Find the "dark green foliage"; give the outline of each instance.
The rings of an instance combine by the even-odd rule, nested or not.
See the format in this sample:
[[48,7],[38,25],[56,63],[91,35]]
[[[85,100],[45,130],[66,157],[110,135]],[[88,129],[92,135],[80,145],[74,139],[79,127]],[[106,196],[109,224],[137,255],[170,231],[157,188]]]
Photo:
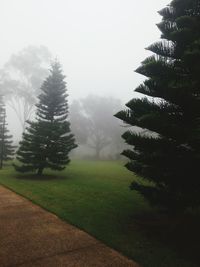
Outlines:
[[137,134],[133,131],[126,132],[123,137],[128,144],[133,146],[133,150],[124,151],[123,154],[131,160],[126,167],[150,182],[142,184],[135,182],[130,187],[139,192],[153,204],[167,209],[173,211],[178,211],[183,210],[188,207],[196,207],[200,205],[200,177],[199,173],[200,153],[200,0],[173,0],[170,5],[159,12],[163,17],[162,21],[158,26],[162,33],[160,41],[146,48],[155,54],[142,62],[142,65],[135,71],[149,78],[134,91],[153,98],[134,99],[127,103],[128,110],[119,112],[116,116],[128,124],[149,130],[148,134]]
[[17,153],[17,158],[22,164],[21,166],[15,165],[16,170],[22,172],[35,171],[39,174],[42,174],[44,168],[50,168],[56,170],[63,170],[70,161],[68,155],[71,150],[76,147],[74,137],[70,130],[70,124],[67,119],[68,115],[68,105],[67,98],[65,77],[62,72],[59,62],[54,62],[51,67],[50,74],[44,82],[41,88],[42,93],[39,97],[39,102],[36,106],[37,108],[35,121],[29,121],[25,132],[23,135],[23,139],[20,143],[20,147]]
[[15,151],[15,147],[11,144],[13,143],[12,139],[12,135],[9,135],[9,132],[7,128],[6,119],[6,112],[2,97],[1,95],[0,98],[0,169],[4,168],[3,167],[3,162],[6,161],[11,160],[13,157]]

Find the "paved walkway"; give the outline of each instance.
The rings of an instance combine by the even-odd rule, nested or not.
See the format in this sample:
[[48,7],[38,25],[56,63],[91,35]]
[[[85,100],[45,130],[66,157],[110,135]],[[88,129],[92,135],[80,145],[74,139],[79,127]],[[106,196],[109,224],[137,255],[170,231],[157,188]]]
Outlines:
[[17,266],[24,267],[102,267],[139,267],[137,264],[111,249],[86,233],[64,222],[54,215],[33,204],[26,199],[1,186],[0,187],[0,267],[13,267]]

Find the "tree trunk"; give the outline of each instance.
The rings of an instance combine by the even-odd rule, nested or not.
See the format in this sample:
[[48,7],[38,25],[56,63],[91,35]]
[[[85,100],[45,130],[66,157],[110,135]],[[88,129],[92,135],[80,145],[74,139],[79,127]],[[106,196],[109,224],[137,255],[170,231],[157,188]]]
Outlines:
[[100,158],[100,152],[101,150],[97,145],[96,149],[95,153],[96,151],[95,157],[98,161]]
[[44,168],[45,167],[39,167],[38,172],[37,170],[37,175],[42,175]]
[[3,117],[2,132],[1,144],[0,159],[0,169],[4,168],[3,167],[4,152],[4,145],[5,139],[4,141],[5,137],[5,117],[6,115],[4,110]]

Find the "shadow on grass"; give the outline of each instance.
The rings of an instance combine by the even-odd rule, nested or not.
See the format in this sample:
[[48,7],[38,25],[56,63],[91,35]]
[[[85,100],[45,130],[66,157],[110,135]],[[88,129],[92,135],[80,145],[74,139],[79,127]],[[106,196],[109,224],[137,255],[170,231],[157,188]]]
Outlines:
[[66,176],[60,175],[47,174],[39,175],[31,173],[27,174],[17,174],[14,176],[18,179],[25,180],[43,181],[58,180],[63,180],[65,178],[66,180]]
[[144,215],[140,215],[136,217],[134,215],[134,221],[137,225],[140,230],[144,233],[146,237],[150,238],[152,240],[158,241],[164,244],[169,248],[176,252],[179,257],[183,259],[188,260],[200,266],[200,245],[199,247],[200,241],[200,211],[195,214],[185,214],[178,217],[169,217],[166,215],[156,214],[152,215],[148,214]]

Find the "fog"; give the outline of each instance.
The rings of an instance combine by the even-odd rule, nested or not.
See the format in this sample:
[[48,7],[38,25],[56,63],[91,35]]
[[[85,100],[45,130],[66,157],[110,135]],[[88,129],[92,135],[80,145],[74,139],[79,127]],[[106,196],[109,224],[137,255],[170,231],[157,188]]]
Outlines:
[[[38,46],[42,45],[47,47],[54,57],[57,57],[61,63],[65,74],[67,78],[69,97],[70,102],[74,99],[85,97],[90,94],[120,98],[123,104],[134,96],[133,89],[145,78],[133,72],[136,69],[149,53],[144,48],[157,40],[160,35],[156,25],[161,19],[157,12],[170,2],[167,0],[142,0],[138,1],[130,0],[87,0],[83,1],[79,0],[17,0],[1,0],[0,17],[1,51],[0,54],[1,58],[0,67],[1,69],[11,56],[29,45]],[[8,121],[12,134],[18,137],[21,131],[20,126],[17,122],[15,114],[8,107]]]

